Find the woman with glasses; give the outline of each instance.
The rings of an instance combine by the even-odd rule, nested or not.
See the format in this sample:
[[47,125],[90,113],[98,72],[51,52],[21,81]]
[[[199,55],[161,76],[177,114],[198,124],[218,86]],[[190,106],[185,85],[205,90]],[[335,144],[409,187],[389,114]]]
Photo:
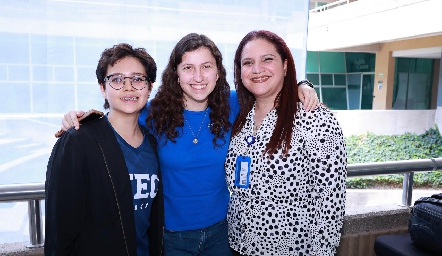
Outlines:
[[[215,43],[204,35],[192,33],[183,37],[173,49],[162,77],[162,82],[155,97],[150,103],[148,110],[141,113],[139,121],[151,129],[158,142],[158,150],[164,185],[165,228],[164,241],[165,255],[170,256],[192,255],[207,256],[226,256],[231,254],[228,238],[227,211],[229,195],[225,177],[224,164],[230,139],[231,128],[239,109],[236,93],[231,91],[226,79],[226,71],[222,63],[222,55]],[[305,96],[306,108],[314,108],[318,101],[314,89],[304,85],[299,91]],[[66,114],[63,123],[64,130],[74,124],[79,128],[75,111]]]
[[156,141],[146,128],[138,124],[139,113],[145,106],[155,81],[157,68],[154,59],[142,48],[134,48],[127,44],[119,44],[103,52],[97,66],[96,75],[105,102],[103,107],[110,110],[105,116],[96,118],[84,123],[81,130],[71,129],[61,135],[54,147],[48,163],[46,178],[45,255],[145,255],[161,255],[163,232],[163,202]]

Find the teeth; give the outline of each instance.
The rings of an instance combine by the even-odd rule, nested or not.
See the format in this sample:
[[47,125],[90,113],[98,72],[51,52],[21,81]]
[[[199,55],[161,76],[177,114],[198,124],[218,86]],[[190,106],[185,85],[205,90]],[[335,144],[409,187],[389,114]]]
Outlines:
[[261,78],[255,78],[251,80],[258,82],[261,82],[267,78],[264,77],[259,77]]
[[126,101],[134,101],[138,99],[138,97],[130,97],[132,98],[126,97],[121,98]]
[[205,85],[193,85],[192,87],[199,90],[204,88],[207,86]]

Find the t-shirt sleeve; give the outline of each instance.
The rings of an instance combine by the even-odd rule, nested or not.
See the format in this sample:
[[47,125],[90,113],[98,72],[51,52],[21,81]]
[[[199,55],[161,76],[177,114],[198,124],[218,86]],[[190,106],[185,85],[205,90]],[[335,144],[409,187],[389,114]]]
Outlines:
[[231,90],[230,93],[230,97],[229,102],[231,111],[230,115],[232,122],[234,121],[239,113],[240,108],[237,94],[235,90]]

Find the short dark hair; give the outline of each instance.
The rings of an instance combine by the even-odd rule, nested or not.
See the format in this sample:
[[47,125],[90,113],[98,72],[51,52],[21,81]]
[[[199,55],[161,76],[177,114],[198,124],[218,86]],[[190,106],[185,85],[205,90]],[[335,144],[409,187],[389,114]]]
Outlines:
[[[109,66],[113,66],[120,60],[127,57],[132,57],[137,59],[143,66],[149,79],[148,88],[150,90],[152,89],[152,85],[156,80],[157,67],[154,60],[147,52],[144,48],[134,48],[130,45],[126,43],[121,43],[110,48],[105,49],[102,53],[96,69],[96,75],[98,83],[102,85],[104,89],[106,89],[105,78]],[[109,109],[109,102],[105,98],[104,109]]]

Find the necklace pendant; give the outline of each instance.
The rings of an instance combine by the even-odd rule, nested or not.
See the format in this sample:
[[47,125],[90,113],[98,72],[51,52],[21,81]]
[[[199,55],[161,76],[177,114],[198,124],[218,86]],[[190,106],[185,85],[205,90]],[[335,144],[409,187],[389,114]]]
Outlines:
[[193,143],[196,144],[198,143],[198,139],[196,138],[194,138]]
[[255,137],[250,135],[248,136],[246,136],[245,140],[248,145],[253,145],[251,144],[255,143]]

